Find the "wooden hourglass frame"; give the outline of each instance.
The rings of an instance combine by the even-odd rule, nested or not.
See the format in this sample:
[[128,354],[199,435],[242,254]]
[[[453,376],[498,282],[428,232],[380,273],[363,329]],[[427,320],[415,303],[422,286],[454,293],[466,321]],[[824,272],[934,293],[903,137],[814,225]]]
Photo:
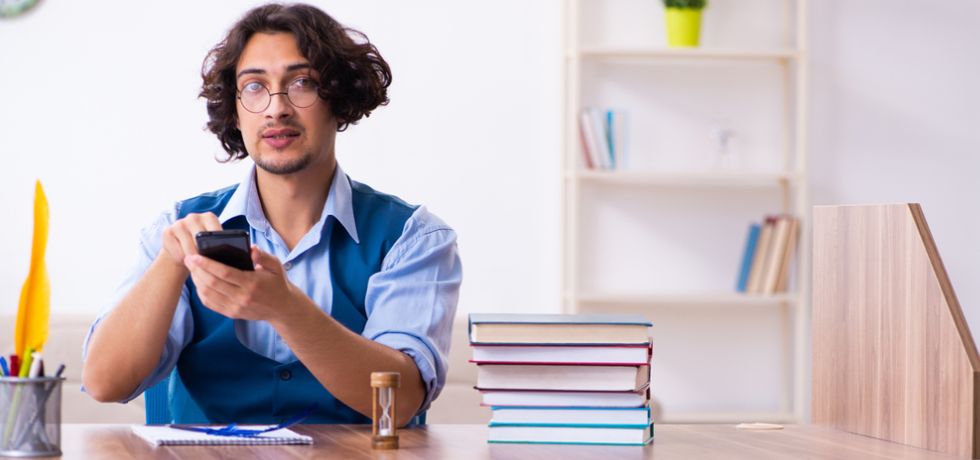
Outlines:
[[372,400],[372,449],[398,449],[398,442],[396,408],[396,391],[400,386],[400,374],[396,372],[371,372]]

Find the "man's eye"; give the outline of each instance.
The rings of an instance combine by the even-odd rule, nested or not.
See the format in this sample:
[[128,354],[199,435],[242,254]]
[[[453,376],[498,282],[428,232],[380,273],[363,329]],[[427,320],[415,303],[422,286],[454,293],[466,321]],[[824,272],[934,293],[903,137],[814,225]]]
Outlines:
[[302,89],[308,89],[313,87],[314,83],[312,79],[308,77],[300,77],[293,81],[290,86]]
[[266,88],[260,84],[256,82],[250,82],[243,86],[241,93],[249,93],[253,94],[262,92]]

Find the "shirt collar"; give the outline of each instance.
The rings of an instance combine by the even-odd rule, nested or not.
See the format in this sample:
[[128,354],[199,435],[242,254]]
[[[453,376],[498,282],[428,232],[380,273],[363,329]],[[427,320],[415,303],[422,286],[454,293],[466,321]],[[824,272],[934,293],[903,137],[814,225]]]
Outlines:
[[[263,211],[258,193],[256,179],[256,167],[253,165],[246,177],[239,185],[218,217],[221,225],[238,216],[244,217],[250,226],[257,230],[265,232],[271,227]],[[313,227],[321,232],[328,216],[333,216],[348,233],[355,243],[359,243],[353,212],[352,197],[352,190],[350,180],[338,163],[328,192],[328,196],[321,214],[320,220]]]

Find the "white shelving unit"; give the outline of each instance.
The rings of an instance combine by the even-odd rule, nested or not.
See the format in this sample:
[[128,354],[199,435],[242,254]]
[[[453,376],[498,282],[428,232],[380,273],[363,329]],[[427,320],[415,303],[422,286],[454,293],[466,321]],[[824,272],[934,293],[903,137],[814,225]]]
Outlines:
[[[650,2],[660,8],[660,2],[566,0],[564,13],[565,37],[563,175],[563,307],[565,312],[639,312],[648,316],[658,328],[658,316],[683,317],[686,312],[714,311],[708,320],[695,320],[716,330],[733,318],[766,314],[778,316],[779,330],[771,332],[780,348],[779,364],[782,369],[768,384],[779,388],[778,408],[720,410],[710,407],[673,412],[670,397],[658,394],[657,357],[672,351],[658,347],[655,330],[652,394],[664,407],[658,423],[722,423],[748,421],[802,422],[806,405],[806,339],[808,327],[809,237],[806,155],[806,0],[770,0],[782,8],[785,25],[778,43],[724,46],[702,42],[703,48],[670,49],[648,40],[642,43],[601,43],[583,38],[592,26],[615,32],[620,24],[606,17],[601,9],[619,9],[619,14],[634,15],[628,9],[635,4],[638,16],[650,11]],[[578,116],[583,106],[607,104],[602,95],[631,101],[626,110],[638,109],[636,104],[651,103],[654,84],[634,75],[648,75],[650,66],[675,76],[672,81],[685,81],[677,72],[698,72],[706,64],[711,71],[724,71],[730,66],[760,64],[778,75],[780,105],[776,122],[755,124],[771,130],[777,141],[758,145],[776,145],[775,167],[722,169],[706,167],[658,168],[656,161],[646,161],[643,167],[612,171],[585,169],[579,136]],[[684,202],[694,195],[695,205],[678,204],[684,214],[698,222],[690,233],[703,234],[715,213],[740,223],[722,230],[729,241],[737,241],[728,253],[741,255],[748,221],[759,220],[763,214],[750,212],[732,218],[737,211],[722,212],[695,208],[699,203],[726,208],[764,209],[764,213],[790,213],[800,219],[800,238],[796,251],[791,292],[767,296],[736,294],[733,283],[738,271],[738,261],[730,261],[731,287],[707,279],[704,286],[669,288],[652,283],[634,282],[607,287],[617,277],[605,275],[621,262],[624,267],[644,267],[643,261],[664,262],[669,268],[651,269],[650,278],[671,271],[692,274],[713,264],[697,260],[696,250],[688,251],[683,240],[669,256],[644,252],[606,250],[621,227],[647,224],[654,231],[659,223],[637,223],[625,216],[643,214],[643,203],[628,205],[624,201]],[[663,153],[639,139],[630,146],[631,161]],[[708,6],[730,12],[743,5],[750,9],[764,1],[714,0]],[[658,114],[661,125],[671,107],[684,107],[671,92],[671,99]],[[603,215],[621,218],[620,227],[606,228]],[[590,90],[614,78],[616,85],[605,93]],[[702,121],[690,113],[682,113],[683,123]],[[645,128],[631,115],[631,133]],[[718,361],[752,359],[718,354]],[[674,229],[658,236],[664,240],[683,231]],[[634,239],[638,246],[644,246],[643,236]],[[657,27],[657,18],[650,18],[651,27]],[[643,235],[643,230],[632,229],[632,234]],[[623,261],[635,256],[641,261]],[[730,91],[741,91],[734,83]]]

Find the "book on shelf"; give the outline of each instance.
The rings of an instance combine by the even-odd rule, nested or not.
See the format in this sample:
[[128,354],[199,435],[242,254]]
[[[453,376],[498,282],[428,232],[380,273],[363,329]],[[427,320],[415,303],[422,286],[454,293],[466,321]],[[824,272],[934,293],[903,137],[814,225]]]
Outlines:
[[603,392],[539,390],[534,391],[522,390],[480,390],[483,406],[521,406],[544,407],[640,407],[648,405],[650,396],[649,387],[639,391]]
[[621,365],[638,365],[647,364],[650,359],[651,348],[647,345],[608,346],[538,346],[520,345],[516,346],[506,345],[472,345],[473,357],[470,362],[481,364],[519,363],[524,364],[598,364]]
[[614,161],[608,140],[608,130],[605,121],[605,115],[598,109],[592,107],[584,109],[588,115],[591,128],[596,137],[594,146],[599,158],[600,164],[604,170],[610,170],[614,169]]
[[785,216],[778,216],[773,230],[773,234],[766,255],[763,271],[764,277],[759,291],[764,294],[774,294],[775,288],[779,274],[781,264],[788,240],[790,220]]
[[564,365],[479,364],[476,389],[547,390],[604,391],[640,391],[649,385],[649,366]]
[[761,289],[764,276],[763,272],[772,235],[776,222],[775,216],[766,216],[763,221],[754,254],[747,284],[746,292],[750,294],[756,294],[761,293]]
[[606,120],[607,134],[612,162],[613,169],[627,169],[629,165],[629,147],[628,143],[629,137],[629,120],[628,113],[623,110],[608,109],[606,112]]
[[[751,294],[764,294],[769,295],[788,290],[789,273],[792,267],[792,258],[795,253],[798,239],[799,227],[799,219],[790,215],[770,215],[765,217],[757,236],[749,268],[744,292]],[[745,254],[740,268],[739,281],[741,283],[748,257],[748,247],[752,241],[747,241]],[[753,228],[760,224],[751,224],[749,240],[752,239]]]
[[736,285],[737,292],[747,292],[749,276],[761,228],[761,224],[753,223],[750,225],[742,260]]
[[584,162],[587,169],[602,169],[602,162],[599,156],[598,145],[600,134],[594,131],[591,116],[587,110],[583,110],[579,116],[579,132]]
[[634,425],[624,425],[615,427],[586,425],[576,426],[533,426],[498,424],[491,423],[488,432],[488,443],[531,443],[554,444],[594,444],[617,445],[645,445],[653,438],[653,423],[646,426]]
[[649,407],[619,408],[573,407],[499,407],[492,407],[491,424],[526,424],[555,426],[588,424],[593,425],[647,425],[653,422]]
[[795,252],[799,231],[799,219],[789,216],[790,222],[788,240],[786,247],[780,266],[779,274],[775,288],[775,292],[786,292],[788,288],[788,281],[792,263],[792,258]]
[[600,109],[592,107],[584,107],[579,114],[579,136],[581,144],[584,163],[587,169],[615,170],[624,168],[628,162],[629,118],[628,114],[625,110],[605,109]]
[[648,328],[653,325],[641,315],[574,315],[552,314],[470,314],[469,319],[469,329],[470,341],[472,345],[491,344],[509,344],[513,345],[528,344],[577,345],[609,345],[616,344],[625,345],[650,344]]

